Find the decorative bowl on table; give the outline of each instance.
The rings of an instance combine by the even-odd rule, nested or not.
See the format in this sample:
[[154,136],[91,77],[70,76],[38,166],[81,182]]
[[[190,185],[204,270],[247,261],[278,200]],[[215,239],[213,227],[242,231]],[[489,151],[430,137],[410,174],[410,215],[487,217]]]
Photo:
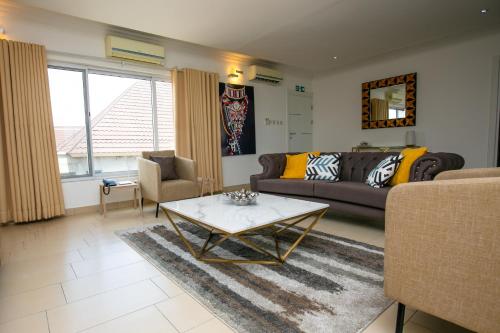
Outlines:
[[231,200],[234,204],[243,206],[255,203],[259,194],[260,193],[250,191],[248,190],[243,189],[239,191],[229,192],[224,192],[223,195],[227,198]]

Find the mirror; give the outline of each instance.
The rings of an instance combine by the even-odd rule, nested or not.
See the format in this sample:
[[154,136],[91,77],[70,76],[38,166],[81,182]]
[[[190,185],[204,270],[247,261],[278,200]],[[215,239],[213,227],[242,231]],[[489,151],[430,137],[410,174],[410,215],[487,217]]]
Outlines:
[[367,82],[362,84],[362,129],[377,128],[396,127],[415,126],[416,120],[415,114],[416,108],[416,73]]

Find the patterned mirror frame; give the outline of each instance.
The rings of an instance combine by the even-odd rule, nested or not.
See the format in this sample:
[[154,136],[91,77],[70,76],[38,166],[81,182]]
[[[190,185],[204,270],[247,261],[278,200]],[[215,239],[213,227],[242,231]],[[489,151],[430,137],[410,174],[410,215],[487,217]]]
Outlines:
[[[399,127],[416,126],[416,97],[417,73],[412,73],[403,75],[362,83],[362,129],[388,128],[395,127]],[[405,118],[370,121],[370,90],[380,88],[402,84],[406,83],[406,96],[405,100],[406,116]]]

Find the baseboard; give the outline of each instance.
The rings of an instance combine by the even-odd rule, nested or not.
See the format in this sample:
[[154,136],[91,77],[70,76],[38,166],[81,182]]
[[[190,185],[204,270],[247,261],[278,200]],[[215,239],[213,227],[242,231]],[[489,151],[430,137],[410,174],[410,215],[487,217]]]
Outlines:
[[[90,206],[85,206],[81,207],[69,208],[65,210],[65,215],[67,216],[71,216],[75,215],[93,213],[100,212],[100,205],[94,205]],[[106,209],[109,210],[124,208],[132,208],[133,206],[133,200],[124,200],[126,201],[112,202],[106,203]]]
[[[67,208],[65,211],[65,216],[70,216],[84,214],[100,212],[100,205],[90,205],[92,206],[87,206],[71,208]],[[133,207],[133,200],[125,200],[127,201],[111,202],[107,203],[106,206],[107,210],[119,209],[124,208],[129,208]],[[225,192],[241,190],[243,188],[250,190],[250,184],[242,184],[238,185],[227,186],[223,187],[223,191]],[[149,200],[145,199],[145,205],[153,203]]]

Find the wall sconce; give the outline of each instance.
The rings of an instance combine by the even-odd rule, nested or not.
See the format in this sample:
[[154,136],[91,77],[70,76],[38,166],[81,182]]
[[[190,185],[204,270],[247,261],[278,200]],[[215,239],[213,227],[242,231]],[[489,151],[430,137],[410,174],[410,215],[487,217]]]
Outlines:
[[0,39],[5,39],[6,37],[5,32],[6,34],[5,28],[0,26]]
[[237,69],[233,69],[227,76],[228,78],[228,82],[234,84],[241,84],[242,81],[243,71]]

